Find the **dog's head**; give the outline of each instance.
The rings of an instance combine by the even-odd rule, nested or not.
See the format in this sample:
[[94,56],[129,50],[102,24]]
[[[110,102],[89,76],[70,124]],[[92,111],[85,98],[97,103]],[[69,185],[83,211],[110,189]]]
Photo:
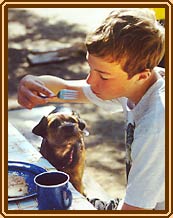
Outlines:
[[[70,164],[75,161],[77,161],[80,155],[80,154],[84,148],[83,137],[86,125],[85,121],[80,118],[78,114],[70,110],[55,109],[55,110],[50,113],[47,117],[43,117],[37,126],[34,127],[32,131],[33,133],[42,137],[43,137],[41,152],[45,158],[46,158],[51,162],[55,157],[57,162],[59,159],[59,165]],[[53,159],[51,160],[48,159]]]

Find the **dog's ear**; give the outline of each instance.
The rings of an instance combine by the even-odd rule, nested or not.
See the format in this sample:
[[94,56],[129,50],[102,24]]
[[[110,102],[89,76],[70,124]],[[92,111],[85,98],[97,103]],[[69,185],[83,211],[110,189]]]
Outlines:
[[76,118],[80,118],[79,114],[75,111],[72,110],[71,112],[73,116],[78,117]]
[[44,138],[47,134],[47,128],[48,124],[47,117],[44,116],[40,121],[38,124],[39,125],[37,125],[33,128],[32,133],[37,134],[35,135],[42,136]]

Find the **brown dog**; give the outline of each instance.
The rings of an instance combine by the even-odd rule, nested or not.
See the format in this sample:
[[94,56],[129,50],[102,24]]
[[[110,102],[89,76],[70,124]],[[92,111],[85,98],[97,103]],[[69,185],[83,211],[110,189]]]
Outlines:
[[35,134],[43,137],[40,151],[43,156],[58,170],[64,171],[69,174],[71,182],[78,191],[84,194],[84,191],[82,181],[83,174],[84,170],[85,160],[85,152],[84,137],[85,121],[81,120],[79,116],[68,108],[57,108],[51,112],[47,117],[43,117],[37,126],[34,127],[32,131]]

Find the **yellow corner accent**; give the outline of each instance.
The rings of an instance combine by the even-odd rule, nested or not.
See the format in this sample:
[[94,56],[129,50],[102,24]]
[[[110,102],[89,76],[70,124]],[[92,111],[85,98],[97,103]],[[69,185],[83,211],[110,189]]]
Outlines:
[[151,9],[155,11],[156,18],[157,20],[161,20],[165,19],[165,8],[153,8]]

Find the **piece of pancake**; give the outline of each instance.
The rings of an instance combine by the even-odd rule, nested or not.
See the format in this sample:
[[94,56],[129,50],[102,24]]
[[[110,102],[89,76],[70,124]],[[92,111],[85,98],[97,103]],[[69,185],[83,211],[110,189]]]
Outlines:
[[24,195],[28,194],[28,187],[24,178],[24,177],[18,175],[12,174],[8,174],[8,197],[17,197],[26,196]]

